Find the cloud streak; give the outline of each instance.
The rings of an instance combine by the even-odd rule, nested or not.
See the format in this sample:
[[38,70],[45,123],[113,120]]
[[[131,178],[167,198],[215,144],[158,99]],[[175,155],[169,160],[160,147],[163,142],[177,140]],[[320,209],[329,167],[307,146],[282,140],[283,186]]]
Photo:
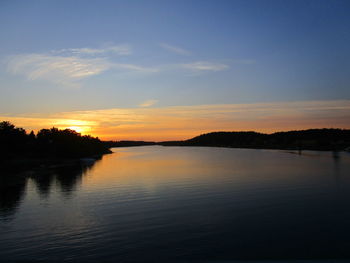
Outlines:
[[26,54],[24,55],[19,55],[11,57],[7,66],[8,71],[14,74],[18,74],[26,76],[28,80],[36,80],[41,79],[50,81],[56,84],[61,84],[66,86],[75,87],[79,85],[77,81],[87,77],[100,74],[111,67],[111,63],[103,59],[96,58],[92,59],[81,58],[73,56],[69,57],[57,56],[53,56],[41,54]]
[[213,72],[225,70],[229,68],[229,66],[225,64],[220,63],[216,63],[205,61],[200,61],[191,63],[183,64],[182,64],[179,66],[185,69],[197,72],[208,71],[215,71]]
[[112,45],[114,46],[109,46],[102,48],[87,48],[89,47],[81,48],[76,48],[64,49],[57,51],[53,51],[53,53],[70,53],[76,55],[100,55],[109,53],[119,55],[130,55],[132,54],[132,50],[130,46],[128,45]]
[[159,46],[164,49],[171,52],[181,55],[187,55],[185,56],[191,55],[191,52],[186,50],[179,47],[178,47],[164,43],[160,43]]
[[111,68],[117,69],[121,69],[129,71],[133,71],[145,73],[152,73],[159,72],[160,70],[159,68],[155,67],[146,67],[133,64],[128,64],[116,63],[112,63],[111,66]]
[[132,72],[151,73],[158,72],[158,69],[153,67],[146,67],[134,64],[120,63],[113,62],[104,57],[86,57],[78,56],[83,53],[100,54],[116,49],[116,47],[111,47],[104,50],[80,49],[75,51],[76,55],[65,56],[63,55],[41,54],[22,54],[9,57],[7,61],[7,71],[15,75],[23,75],[29,80],[43,80],[51,82],[55,84],[73,88],[80,87],[80,80],[96,75],[98,75],[108,70]]
[[[120,56],[130,55],[132,52],[130,45],[109,45],[102,48],[92,48],[88,47],[80,48],[72,48],[56,50],[46,53],[40,53],[20,54],[7,57],[6,61],[7,71],[15,75],[21,75],[26,77],[26,79],[31,81],[42,80],[50,82],[57,85],[72,88],[76,88],[80,87],[83,79],[101,74],[107,71],[122,73],[143,73],[147,74],[152,73],[172,71],[179,73],[184,72],[188,73],[201,74],[207,72],[216,72],[229,69],[228,65],[222,63],[218,63],[207,61],[197,61],[180,64],[165,64],[157,66],[147,66],[130,63],[121,63],[115,55]],[[175,53],[183,55],[190,55],[190,52],[181,48],[164,43],[159,44],[162,48]],[[238,63],[247,64],[255,63],[251,60],[240,60]]]
[[144,103],[139,104],[139,107],[149,107],[154,105],[159,101],[157,100],[148,100],[146,101],[142,102]]

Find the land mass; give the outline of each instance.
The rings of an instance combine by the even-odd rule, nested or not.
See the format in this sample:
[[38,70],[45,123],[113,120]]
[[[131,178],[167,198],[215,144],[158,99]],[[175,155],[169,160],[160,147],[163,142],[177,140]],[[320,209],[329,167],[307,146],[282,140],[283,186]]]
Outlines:
[[151,145],[174,146],[196,146],[219,147],[242,148],[271,149],[296,150],[310,150],[337,151],[350,150],[350,129],[325,129],[317,129],[299,130],[283,132],[278,132],[270,134],[259,133],[252,131],[228,132],[214,132],[203,134],[187,140],[177,141],[164,141],[160,142],[140,141],[110,141],[106,142],[109,147],[119,147],[142,146]]
[[43,159],[47,160],[87,158],[96,157],[111,152],[110,147],[123,147],[152,145],[175,146],[199,146],[220,147],[243,148],[272,149],[305,150],[330,150],[335,151],[350,150],[350,129],[314,129],[279,132],[268,134],[260,133],[252,131],[228,132],[214,132],[203,134],[187,140],[179,141],[148,142],[146,141],[102,141],[98,138],[87,135],[82,135],[73,130],[68,129],[60,130],[56,128],[46,129],[42,129],[35,135],[33,131],[28,134],[23,128],[18,128],[9,122],[4,121],[0,123],[0,162],[5,162],[10,163],[14,160],[20,160],[25,163],[24,160],[30,159],[31,163],[36,163]]
[[156,143],[165,146],[204,146],[221,147],[244,148],[269,149],[307,150],[327,150],[336,151],[349,150],[350,144],[350,129],[307,129],[309,130],[304,130],[281,132],[270,134],[259,133],[251,131],[244,132],[214,132],[201,135],[188,140],[180,141],[167,141]]
[[214,132],[203,134],[187,140],[179,141],[166,141],[160,142],[138,141],[102,141],[98,138],[87,135],[82,135],[73,130],[68,129],[60,130],[56,128],[46,129],[42,129],[36,134],[33,132],[27,133],[24,129],[16,127],[9,122],[0,122],[0,163],[3,172],[9,171],[9,173],[27,171],[34,169],[44,170],[61,167],[70,166],[83,165],[87,160],[89,164],[94,161],[100,159],[103,154],[111,153],[110,147],[123,147],[152,145],[173,146],[196,146],[219,147],[242,148],[269,149],[302,150],[311,150],[350,151],[350,129],[314,129],[282,132],[278,132],[271,134],[267,134],[250,131],[232,132]]
[[130,140],[116,141],[103,141],[109,147],[122,147],[145,146],[151,145],[174,146],[197,146],[218,147],[241,148],[272,149],[295,150],[310,150],[337,151],[350,150],[350,129],[324,129],[314,129],[279,132],[268,134],[251,131],[227,132],[214,132],[203,134],[187,140],[177,141],[164,141],[160,142],[146,141],[134,141]]
[[17,170],[21,171],[30,169],[34,167],[43,167],[45,168],[69,165],[79,163],[80,161],[88,158],[90,161],[99,159],[102,154],[111,153],[108,145],[97,138],[86,135],[82,135],[73,130],[68,129],[60,130],[56,128],[46,129],[42,129],[35,135],[33,131],[28,133],[22,128],[15,127],[11,122],[4,121],[0,123],[0,164],[2,167],[2,171],[8,170],[13,172]]

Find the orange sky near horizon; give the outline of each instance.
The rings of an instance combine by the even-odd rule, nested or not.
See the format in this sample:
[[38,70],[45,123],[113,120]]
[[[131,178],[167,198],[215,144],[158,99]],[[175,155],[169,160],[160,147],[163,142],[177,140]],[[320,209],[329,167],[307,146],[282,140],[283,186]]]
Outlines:
[[33,114],[5,116],[0,116],[0,120],[7,120],[19,127],[23,127],[28,131],[32,130],[37,131],[43,128],[57,127],[61,129],[69,128],[81,133],[99,137],[104,140],[146,140],[155,141],[188,139],[201,134],[214,131],[254,131],[268,133],[279,131],[319,128],[350,128],[350,100],[338,100],[334,101],[307,101],[285,102],[242,104],[229,104],[167,107],[159,108],[127,108],[64,112],[52,114]]

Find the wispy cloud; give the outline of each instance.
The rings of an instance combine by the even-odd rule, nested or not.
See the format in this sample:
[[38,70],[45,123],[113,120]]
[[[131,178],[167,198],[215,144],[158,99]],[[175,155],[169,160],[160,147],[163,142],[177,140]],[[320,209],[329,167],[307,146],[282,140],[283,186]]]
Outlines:
[[144,103],[139,104],[139,107],[149,107],[154,105],[159,101],[157,100],[148,100],[146,101],[142,102]]
[[128,55],[132,54],[132,50],[130,46],[128,45],[112,45],[102,48],[90,48],[86,47],[82,48],[76,48],[64,49],[57,51],[53,51],[53,53],[69,53],[77,55],[99,55],[109,53],[113,53],[119,55]]
[[[88,47],[80,48],[72,48],[56,50],[46,53],[42,53],[20,54],[8,57],[6,62],[8,72],[17,75],[23,75],[29,80],[44,80],[62,86],[75,88],[80,87],[83,79],[101,74],[107,71],[111,71],[119,73],[138,73],[146,74],[160,72],[173,71],[177,72],[181,71],[191,72],[191,74],[201,74],[207,72],[216,72],[229,69],[229,65],[221,63],[217,63],[209,61],[197,61],[180,64],[166,64],[155,66],[147,66],[129,63],[121,63],[118,57],[112,55],[130,55],[132,52],[130,45],[109,45],[101,48],[92,48]],[[184,55],[189,55],[190,51],[161,42],[160,46],[169,51]],[[252,60],[232,60],[231,63],[249,64],[256,63]]]
[[185,64],[181,64],[180,66],[185,69],[198,72],[203,71],[220,71],[228,69],[229,67],[228,65],[220,63],[216,63],[205,61],[199,61],[197,62],[189,63]]
[[166,50],[177,54],[184,55],[191,55],[191,52],[182,48],[171,45],[164,43],[160,43],[159,46]]
[[10,57],[7,67],[12,74],[18,74],[26,76],[28,80],[34,80],[41,79],[50,81],[56,84],[60,84],[71,87],[75,87],[79,86],[77,81],[84,78],[102,73],[111,67],[111,63],[110,63],[104,59],[98,58],[89,59],[72,56],[71,57],[53,56],[42,54],[25,54],[23,55],[18,55]]
[[0,120],[9,120],[21,127],[36,130],[54,126],[60,128],[75,127],[105,139],[163,140],[186,139],[204,133],[214,131],[233,131],[252,130],[262,132],[271,132],[296,129],[323,128],[350,128],[350,100],[338,100],[336,101],[308,101],[238,104],[201,105],[193,106],[178,106],[157,108],[153,107],[139,108],[119,108],[89,111],[82,111],[64,112],[48,115],[0,116]]
[[160,70],[160,68],[154,67],[149,67],[141,66],[133,64],[126,64],[118,63],[115,63],[111,64],[111,67],[117,69],[122,69],[131,71],[135,71],[145,73],[152,73],[159,72]]
[[[108,70],[113,70],[117,71],[130,72],[153,73],[159,71],[159,69],[152,67],[147,67],[139,65],[113,62],[104,55],[109,52],[114,52],[120,55],[130,54],[129,48],[126,46],[110,46],[110,47],[102,49],[80,48],[82,49],[67,49],[56,52],[44,53],[23,54],[7,57],[7,70],[12,74],[25,76],[29,80],[45,80],[60,85],[68,87],[80,87],[80,80],[89,77],[100,74]],[[96,56],[84,56],[84,54],[93,54]]]

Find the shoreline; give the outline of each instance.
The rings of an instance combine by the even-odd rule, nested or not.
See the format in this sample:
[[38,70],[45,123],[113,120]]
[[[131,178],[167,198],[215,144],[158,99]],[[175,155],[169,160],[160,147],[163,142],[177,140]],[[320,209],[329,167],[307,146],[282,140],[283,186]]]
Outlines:
[[[244,147],[240,146],[234,147],[236,146],[222,145],[183,145],[171,144],[173,145],[155,144],[157,145],[167,147],[177,147],[175,146],[182,147],[204,147],[223,148],[242,149],[246,149],[265,150],[276,150],[295,151],[313,151],[332,152],[349,152],[350,154],[350,150],[346,149],[341,149],[321,148],[304,148],[300,149],[296,148],[270,147]],[[146,146],[144,145],[139,145],[142,146]]]

